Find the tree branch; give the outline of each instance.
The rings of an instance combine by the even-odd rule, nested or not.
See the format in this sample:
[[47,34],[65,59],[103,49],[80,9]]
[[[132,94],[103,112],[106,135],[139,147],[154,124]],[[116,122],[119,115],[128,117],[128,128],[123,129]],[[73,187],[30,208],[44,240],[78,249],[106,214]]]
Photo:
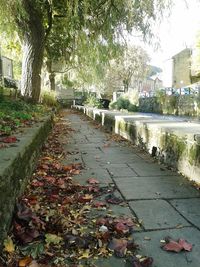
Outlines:
[[49,0],[46,0],[45,5],[46,3],[47,9],[47,14],[48,22],[48,26],[45,32],[45,42],[52,28],[53,21],[52,14],[52,8],[51,4]]

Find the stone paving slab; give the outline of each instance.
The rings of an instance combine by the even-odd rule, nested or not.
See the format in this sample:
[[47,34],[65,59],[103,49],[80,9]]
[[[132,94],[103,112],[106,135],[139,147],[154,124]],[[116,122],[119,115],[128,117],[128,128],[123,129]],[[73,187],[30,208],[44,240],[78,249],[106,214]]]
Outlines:
[[170,202],[180,213],[181,214],[186,218],[193,224],[199,228],[200,230],[200,198],[195,198],[197,199],[189,199],[171,200]]
[[85,144],[89,143],[87,139],[81,139],[75,140],[77,139],[71,139],[73,140],[69,140],[68,139],[67,144],[74,144],[72,145],[79,144]]
[[125,177],[114,179],[116,183],[126,200],[143,199],[162,199],[185,198],[200,197],[199,191],[192,187],[188,182],[184,181],[183,177],[176,176],[162,177],[164,176],[156,177]]
[[102,160],[102,161],[106,162],[110,162],[111,164],[118,163],[129,163],[131,164],[136,162],[140,162],[141,160],[142,159],[138,156],[134,154],[130,155],[131,154],[123,154],[112,152],[114,153],[109,153],[108,155],[106,154],[101,156]]
[[81,154],[77,154],[73,155],[67,155],[66,158],[61,162],[64,164],[79,163],[83,164],[82,157],[81,159]]
[[107,140],[104,136],[94,137],[94,134],[93,137],[89,137],[87,138],[88,142],[92,143],[96,143],[94,144],[99,143],[106,142]]
[[83,155],[83,160],[86,162],[94,161],[94,160],[100,163],[110,164],[114,164],[127,163],[140,162],[141,160],[138,156],[133,154],[133,155],[126,154],[122,155],[121,154],[111,153],[108,156],[105,152],[105,154],[102,153],[102,154],[99,153],[95,155],[90,153],[87,154],[89,155]]
[[115,267],[131,267],[131,265],[127,264],[125,260],[120,258],[117,258],[113,256],[111,257],[107,258],[109,259],[104,258],[100,258],[95,261],[94,262],[94,266],[101,267],[112,267],[110,266]]
[[[108,165],[107,169],[109,172],[111,176],[116,177],[130,177],[137,176],[137,173],[135,172],[125,164],[111,164],[109,165]],[[121,166],[123,165],[124,167]]]
[[159,165],[155,163],[150,163],[144,162],[144,161],[140,159],[140,162],[134,163],[128,163],[128,166],[132,168],[139,176],[165,176],[174,175],[175,173],[167,169],[163,166]]
[[110,163],[106,162],[102,162],[98,159],[95,158],[95,156],[83,155],[82,158],[86,169],[87,168],[97,168],[101,167],[102,168],[106,168],[106,165]]
[[74,179],[83,185],[86,184],[87,184],[87,180],[90,178],[94,178],[98,180],[101,183],[99,184],[104,184],[113,183],[112,179],[111,179],[109,174],[106,169],[100,168],[96,168],[94,169],[90,169],[82,170],[80,175],[78,175],[74,176]]
[[181,226],[192,226],[170,205],[167,201],[159,199],[155,200],[147,200],[133,201],[129,203],[130,206],[136,214],[139,219],[142,220],[142,224],[146,230],[150,230],[174,228]]
[[137,150],[130,146],[119,146],[111,147],[111,150],[110,148],[109,146],[105,148],[102,148],[102,151],[107,154],[117,153],[124,154],[131,154],[136,153]]
[[78,144],[66,144],[66,149],[71,149],[76,148],[74,149],[78,148],[80,150],[92,150],[100,147],[100,146],[99,144],[87,143],[80,143]]
[[[145,255],[153,257],[154,262],[152,267],[200,267],[199,247],[200,249],[200,233],[197,229],[193,228],[187,227],[188,228],[157,231],[146,232],[140,233],[140,232],[132,234],[136,243],[140,244],[140,249],[137,254]],[[193,244],[193,248],[191,252],[184,252],[176,253],[163,251],[160,247],[160,240],[164,240],[163,239],[168,236],[176,240],[182,238],[186,240],[190,243]],[[151,238],[151,240],[144,240],[145,236]]]

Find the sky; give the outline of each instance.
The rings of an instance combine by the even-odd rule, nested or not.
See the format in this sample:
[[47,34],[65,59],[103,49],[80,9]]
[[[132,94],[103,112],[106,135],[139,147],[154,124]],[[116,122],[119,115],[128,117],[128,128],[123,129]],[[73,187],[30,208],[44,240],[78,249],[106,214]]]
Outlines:
[[163,74],[164,84],[167,86],[171,86],[171,59],[174,55],[187,47],[190,47],[194,45],[196,35],[199,29],[200,32],[200,0],[173,0],[174,4],[172,8],[171,13],[169,17],[164,17],[161,24],[156,26],[154,29],[155,34],[159,39],[160,48],[156,51],[154,51],[153,47],[149,45],[141,44],[143,46],[150,56],[151,60],[151,64],[163,68]]

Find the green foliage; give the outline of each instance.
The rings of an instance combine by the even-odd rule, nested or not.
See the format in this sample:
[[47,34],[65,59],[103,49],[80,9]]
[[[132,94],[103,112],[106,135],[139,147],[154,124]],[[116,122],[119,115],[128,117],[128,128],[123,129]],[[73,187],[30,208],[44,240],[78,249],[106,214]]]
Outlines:
[[156,98],[157,98],[159,103],[162,105],[165,103],[166,95],[166,94],[165,90],[157,90],[156,93]]
[[3,99],[0,103],[0,136],[3,135],[9,135],[19,127],[33,120],[44,113],[46,111],[43,106],[38,105],[34,105],[28,104],[25,102],[21,100],[15,100],[4,98]]
[[131,112],[135,112],[138,111],[138,107],[130,102],[129,99],[128,99],[121,97],[119,98],[118,98],[116,102],[112,102],[110,105],[110,108],[113,109],[122,110],[120,109],[126,110]]
[[161,107],[161,110],[166,114],[175,114],[177,115],[178,110],[178,106],[179,96],[173,95],[166,95],[165,91],[163,90],[157,90],[156,93],[156,102],[160,103]]
[[55,92],[51,91],[44,91],[43,93],[42,91],[41,102],[42,104],[47,106],[50,107],[56,107],[58,106],[58,102],[57,101]]
[[130,103],[128,107],[128,111],[133,112],[137,112],[138,111],[138,107],[135,105]]
[[62,78],[62,84],[68,88],[73,88],[74,84],[74,82],[73,82],[69,79],[67,75],[64,75]]
[[93,95],[89,95],[84,103],[84,105],[86,105],[90,107],[102,108],[103,107],[101,102],[94,96]]
[[27,256],[31,256],[34,260],[35,259],[41,256],[41,254],[43,254],[45,250],[44,244],[40,242],[36,242],[29,244],[20,248],[20,252],[21,251],[23,255]]
[[[40,77],[42,62],[44,56],[43,49],[45,46],[47,59],[55,62],[63,59],[68,62],[70,61],[75,62],[76,67],[85,72],[81,77],[87,76],[85,81],[96,82],[96,77],[103,74],[102,70],[101,62],[105,62],[115,54],[117,46],[122,42],[121,36],[131,32],[134,29],[141,33],[146,38],[152,36],[151,26],[152,20],[156,20],[163,11],[170,0],[142,0],[138,1],[128,0],[123,1],[119,0],[110,1],[110,0],[101,1],[81,0],[83,1],[75,0],[52,1],[42,0],[3,0],[0,6],[0,21],[5,31],[13,33],[17,31],[23,43],[28,47],[35,46],[37,52],[29,59],[30,63],[37,63],[37,69],[34,65],[35,76]],[[29,73],[30,69],[29,64],[23,64],[24,68],[22,71],[24,80],[22,86],[27,97],[31,96],[33,101],[38,101],[40,92],[40,81],[35,78],[28,84],[26,75],[33,76]],[[87,75],[86,71],[82,67],[85,61],[89,63],[91,74]],[[24,61],[26,62],[29,53],[24,52]],[[82,61],[82,66],[79,66]]]
[[0,101],[1,103],[4,99],[4,90],[3,86],[0,86]]

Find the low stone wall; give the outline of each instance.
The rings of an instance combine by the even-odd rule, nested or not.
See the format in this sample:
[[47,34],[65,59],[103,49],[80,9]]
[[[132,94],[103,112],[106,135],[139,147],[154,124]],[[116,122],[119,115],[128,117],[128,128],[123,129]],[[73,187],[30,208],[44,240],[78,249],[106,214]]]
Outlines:
[[23,129],[23,133],[16,135],[19,140],[19,142],[10,147],[6,148],[0,150],[0,244],[1,244],[6,235],[9,228],[11,222],[16,200],[23,192],[32,173],[34,169],[36,161],[42,145],[52,127],[53,121],[52,117],[50,116],[45,118],[42,122],[36,123],[33,127],[29,128]]
[[131,141],[152,155],[157,157],[159,161],[169,166],[174,168],[190,179],[199,183],[200,183],[200,133],[200,124],[190,123],[182,121],[172,121],[155,119],[150,116],[146,116],[143,114],[124,115],[123,113],[84,107],[78,106],[73,107],[84,113],[94,120],[98,120],[102,125],[104,127],[111,132],[118,134]]
[[171,95],[173,96],[162,96],[158,97],[140,98],[139,101],[139,111],[142,112],[158,113],[163,114],[181,115],[190,116],[200,116],[200,95],[189,95],[177,96]]

